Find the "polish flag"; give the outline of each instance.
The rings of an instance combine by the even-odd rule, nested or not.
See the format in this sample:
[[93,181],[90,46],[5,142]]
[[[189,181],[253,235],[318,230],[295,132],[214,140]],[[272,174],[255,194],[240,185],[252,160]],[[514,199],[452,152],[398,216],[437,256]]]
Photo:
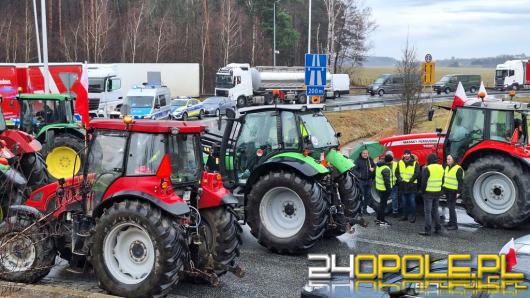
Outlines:
[[458,107],[462,107],[467,100],[468,102],[468,99],[463,86],[460,81],[457,87],[453,101],[452,108],[450,109],[454,110]]
[[483,92],[485,96],[484,97],[485,100],[488,96],[486,89],[484,85],[483,81],[481,81],[481,84],[477,94],[477,98],[479,98],[480,100],[479,93],[480,95],[482,91]]
[[503,246],[499,253],[499,255],[505,254],[506,256],[506,267],[507,272],[511,272],[513,267],[517,264],[516,256],[514,239],[512,237],[511,240]]

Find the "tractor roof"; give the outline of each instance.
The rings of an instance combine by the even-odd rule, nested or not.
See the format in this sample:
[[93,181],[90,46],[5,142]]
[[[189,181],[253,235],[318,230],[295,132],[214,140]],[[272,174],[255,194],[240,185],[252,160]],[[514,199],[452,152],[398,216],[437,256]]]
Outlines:
[[73,96],[70,94],[19,94],[16,99],[27,100],[52,100],[61,101],[74,99],[75,96]]
[[476,107],[485,109],[500,110],[526,111],[530,110],[529,104],[527,103],[511,101],[487,101],[483,102],[478,100],[470,104],[467,104],[464,106],[469,107]]
[[323,110],[325,106],[324,104],[308,104],[310,105],[302,104],[281,104],[279,105],[271,105],[255,106],[244,108],[238,110],[241,114],[261,112],[263,111],[278,110],[298,111],[317,110]]
[[91,121],[89,126],[96,129],[103,129],[138,132],[153,133],[171,133],[173,129],[178,129],[179,133],[188,134],[200,133],[205,131],[206,127],[202,122],[188,122],[164,120],[139,120],[135,121],[127,127],[122,119],[97,119]]

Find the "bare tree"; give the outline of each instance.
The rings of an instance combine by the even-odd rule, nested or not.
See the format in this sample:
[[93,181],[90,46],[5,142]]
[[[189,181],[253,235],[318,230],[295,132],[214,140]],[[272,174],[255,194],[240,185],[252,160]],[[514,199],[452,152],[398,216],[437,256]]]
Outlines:
[[131,62],[135,63],[136,56],[137,54],[137,50],[142,40],[141,37],[139,40],[140,31],[140,27],[146,15],[146,8],[145,1],[141,1],[141,5],[138,7],[133,7],[129,8],[129,14],[128,18],[129,20],[127,28],[127,34],[131,51]]
[[206,53],[208,48],[209,40],[209,21],[208,0],[203,0],[203,11],[204,17],[203,15],[204,21],[201,31],[201,44],[202,48],[201,57],[201,93],[205,94],[205,86],[204,81],[205,75],[205,71]]
[[335,65],[335,51],[336,33],[335,29],[338,17],[344,9],[343,0],[324,0],[325,5],[327,14],[328,22],[327,39],[327,43],[326,50],[329,57],[328,62],[328,66],[332,66]]
[[158,63],[161,55],[169,45],[171,40],[166,37],[169,35],[170,30],[166,20],[168,15],[167,11],[157,23],[156,34],[157,38],[156,40],[155,59],[155,63]]
[[420,79],[421,79],[421,69],[420,64],[416,57],[416,50],[414,46],[410,44],[408,37],[407,38],[405,47],[402,51],[402,57],[397,66],[397,72],[402,80],[402,89],[399,95],[401,102],[401,109],[403,132],[405,134],[410,134],[416,122],[419,109],[420,109],[421,98],[420,98],[422,87]]
[[223,0],[221,10],[221,36],[223,55],[223,65],[227,65],[229,62],[234,49],[238,48],[242,44],[236,39],[239,35],[240,31],[240,27],[238,15],[238,11],[236,11],[235,2],[234,0]]

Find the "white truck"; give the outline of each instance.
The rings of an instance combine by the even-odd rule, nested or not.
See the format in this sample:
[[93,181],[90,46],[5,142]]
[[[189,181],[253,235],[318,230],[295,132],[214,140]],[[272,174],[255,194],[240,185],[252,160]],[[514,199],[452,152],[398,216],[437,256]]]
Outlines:
[[200,94],[200,69],[199,64],[195,63],[116,63],[112,64],[89,64],[88,68],[89,86],[89,108],[91,117],[109,117],[114,111],[118,111],[127,93],[132,87],[146,82],[148,72],[160,73],[163,84],[168,87],[172,95],[177,96],[185,96],[198,97]]
[[[285,102],[307,103],[305,80],[305,67],[283,67],[262,66],[252,67],[247,63],[231,63],[219,69],[216,74],[215,95],[227,97],[236,103],[238,108],[254,104],[273,104],[276,99]],[[332,97],[333,93],[331,86],[331,76],[328,72],[327,77],[327,84],[325,88],[326,96],[320,100],[324,102],[326,97]]]
[[517,90],[525,88],[530,88],[530,63],[526,60],[509,60],[502,64],[498,64],[496,68],[495,79],[495,88],[499,90],[509,90],[507,89]]
[[332,74],[331,84],[332,88],[333,96],[334,98],[338,98],[342,96],[340,95],[345,95],[349,94],[350,84],[350,78],[348,74]]

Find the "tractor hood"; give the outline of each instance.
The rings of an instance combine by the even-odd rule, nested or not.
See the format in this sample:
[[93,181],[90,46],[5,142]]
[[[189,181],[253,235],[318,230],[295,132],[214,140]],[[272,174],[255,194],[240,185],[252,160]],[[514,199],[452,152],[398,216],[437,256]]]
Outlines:
[[[385,147],[385,151],[390,150],[393,152],[396,159],[400,159],[403,154],[404,150],[409,149],[417,158],[421,165],[425,164],[427,156],[431,153],[437,153],[437,155],[443,154],[443,145],[445,138],[445,134],[429,133],[422,133],[420,134],[399,135],[381,139],[379,143]],[[439,156],[440,159],[443,160],[443,156]]]

